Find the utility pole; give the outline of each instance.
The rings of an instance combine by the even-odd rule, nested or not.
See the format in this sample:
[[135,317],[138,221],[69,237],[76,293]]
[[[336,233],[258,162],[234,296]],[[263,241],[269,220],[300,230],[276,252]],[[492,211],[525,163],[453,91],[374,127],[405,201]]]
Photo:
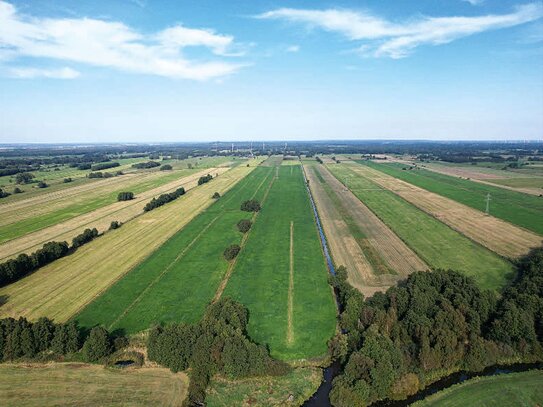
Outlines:
[[489,206],[491,198],[491,197],[490,193],[487,193],[486,200],[486,214],[489,215]]

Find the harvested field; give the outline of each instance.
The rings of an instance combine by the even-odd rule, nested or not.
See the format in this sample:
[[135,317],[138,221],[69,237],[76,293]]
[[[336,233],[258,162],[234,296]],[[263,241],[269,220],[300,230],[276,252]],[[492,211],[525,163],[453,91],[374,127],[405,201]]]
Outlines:
[[4,407],[43,406],[144,406],[154,405],[181,406],[187,395],[188,385],[188,376],[183,373],[172,374],[168,369],[158,368],[114,369],[101,366],[78,363],[53,363],[49,364],[0,364],[0,398]]
[[281,155],[273,155],[275,156],[271,156],[264,161],[261,165],[267,167],[274,167],[280,165],[282,165],[281,164],[283,160],[283,156]]
[[496,254],[471,240],[408,202],[394,193],[381,187],[370,179],[354,171],[362,166],[352,163],[327,166],[331,172],[340,180],[347,183],[349,189],[427,264],[434,268],[453,269],[474,277],[480,283],[483,288],[499,288],[506,284],[513,275],[513,265]]
[[[238,254],[237,262],[224,293],[247,306],[250,314],[248,330],[249,334],[256,342],[269,345],[272,356],[285,360],[305,359],[323,356],[326,352],[326,342],[334,334],[336,323],[336,310],[331,289],[327,282],[327,270],[309,200],[300,166],[278,166],[277,178],[272,185],[268,198],[251,230],[251,234],[244,249]],[[291,289],[292,312],[289,314],[289,286]],[[289,244],[292,224],[293,247]],[[293,254],[291,284],[291,249]]]
[[409,202],[435,217],[452,228],[493,251],[505,257],[514,258],[524,255],[532,248],[541,246],[543,237],[528,230],[521,228],[497,218],[448,198],[419,187],[378,170],[383,168],[383,166],[371,164],[371,168],[366,165],[359,165],[353,164],[352,169],[359,174],[370,179],[380,186],[397,194]]
[[74,254],[58,260],[27,277],[0,290],[0,295],[6,302],[0,308],[0,316],[25,316],[31,319],[47,316],[60,322],[66,321],[115,282],[147,257],[206,208],[215,201],[210,196],[216,191],[223,194],[253,170],[254,167],[239,166],[221,175],[213,181],[193,189],[178,199],[143,215],[123,225],[120,229],[114,230],[78,249]]
[[180,178],[158,187],[137,194],[133,200],[116,202],[68,220],[23,236],[0,245],[0,261],[13,257],[21,253],[30,253],[41,247],[45,243],[49,241],[66,241],[70,243],[73,238],[87,228],[97,228],[99,232],[107,231],[112,221],[118,221],[124,223],[143,213],[143,208],[148,201],[161,194],[171,192],[180,187],[184,187],[187,191],[197,185],[198,178],[210,172],[215,176],[226,172],[227,168],[205,169],[188,176],[182,176],[182,172],[176,172]]
[[305,165],[306,172],[311,190],[316,203],[332,254],[336,266],[343,265],[347,268],[350,283],[364,294],[370,296],[377,291],[384,291],[399,280],[404,278],[414,271],[427,270],[428,266],[350,191],[345,188],[323,165]]
[[80,312],[75,318],[80,325],[89,327],[99,323],[111,329],[121,329],[130,334],[147,329],[154,323],[185,322],[191,323],[199,320],[207,305],[213,298],[219,285],[232,263],[224,260],[223,250],[231,244],[239,244],[244,236],[235,228],[238,221],[248,215],[240,210],[241,201],[254,197],[260,201],[272,179],[273,169],[260,167],[256,169],[172,237],[133,270],[115,283],[104,293]]

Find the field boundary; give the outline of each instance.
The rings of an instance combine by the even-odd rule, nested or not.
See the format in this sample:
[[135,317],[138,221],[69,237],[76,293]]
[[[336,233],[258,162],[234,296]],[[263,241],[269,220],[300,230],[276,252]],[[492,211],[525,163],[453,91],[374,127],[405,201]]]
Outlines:
[[289,277],[288,300],[288,313],[287,336],[287,344],[292,344],[294,340],[293,324],[294,290],[294,223],[292,220],[290,223],[290,236],[289,271]]

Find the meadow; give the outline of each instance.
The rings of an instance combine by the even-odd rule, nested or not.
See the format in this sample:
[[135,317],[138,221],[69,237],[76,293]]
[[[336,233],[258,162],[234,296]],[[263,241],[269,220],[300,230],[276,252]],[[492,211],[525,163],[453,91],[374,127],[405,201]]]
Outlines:
[[459,202],[465,205],[484,212],[486,208],[486,197],[488,193],[491,195],[490,208],[491,215],[539,234],[543,236],[543,198],[492,186],[454,177],[422,169],[412,170],[402,170],[406,165],[395,163],[378,164],[363,160],[361,163],[422,188]]
[[539,370],[526,371],[528,372],[503,374],[498,376],[480,377],[471,379],[438,392],[414,404],[414,407],[458,407],[469,406],[492,407],[527,407],[538,406],[543,403],[543,371]]
[[158,405],[181,406],[187,394],[188,378],[184,373],[173,374],[168,369],[160,368],[117,369],[79,363],[56,363],[54,364],[0,364],[0,393],[3,406],[9,407],[68,405],[77,406],[122,405],[139,406]]
[[358,174],[345,164],[328,166],[331,172],[341,181],[388,226],[425,262],[433,268],[453,269],[474,277],[482,287],[496,289],[505,285],[513,275],[513,268],[512,264],[485,248],[467,238],[438,220],[425,213],[392,192],[384,189],[367,178]]
[[335,333],[336,321],[336,309],[331,289],[327,281],[328,274],[300,165],[277,167],[277,177],[272,186],[267,200],[263,206],[245,247],[238,256],[237,262],[223,295],[232,297],[248,307],[250,315],[248,331],[251,338],[260,343],[269,345],[272,356],[285,360],[309,359],[324,356],[327,349],[326,342]]
[[128,333],[133,333],[150,328],[155,323],[182,322],[193,323],[198,321],[203,313],[207,304],[212,300],[219,284],[229,265],[223,257],[223,251],[231,244],[240,243],[242,235],[236,228],[237,221],[249,215],[239,209],[242,201],[252,198],[261,199],[272,180],[273,168],[259,167],[162,245],[161,247],[82,311],[75,319],[83,326],[103,325],[110,329],[120,329]]

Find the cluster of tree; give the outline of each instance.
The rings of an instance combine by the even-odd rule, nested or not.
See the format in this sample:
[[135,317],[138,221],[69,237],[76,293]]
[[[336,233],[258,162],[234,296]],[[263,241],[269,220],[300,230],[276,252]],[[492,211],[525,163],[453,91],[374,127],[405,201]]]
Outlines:
[[114,173],[107,172],[101,173],[103,172],[92,172],[87,175],[88,178],[111,178],[111,177],[123,175],[123,173],[122,171],[118,171]]
[[0,189],[0,198],[4,198],[9,196],[10,194],[11,193],[5,192],[1,187]]
[[241,249],[241,247],[240,246],[236,244],[232,244],[225,249],[223,253],[224,258],[228,261],[230,261],[237,257]]
[[90,168],[93,171],[98,171],[110,168],[112,168],[120,166],[120,163],[118,162],[102,162],[100,163],[92,164]]
[[138,169],[148,169],[160,166],[160,163],[159,163],[155,161],[147,161],[149,162],[137,163],[133,164],[132,167]]
[[323,162],[321,158],[317,156],[315,158],[318,163],[323,164]]
[[73,238],[72,243],[72,249],[76,249],[84,244],[89,242],[93,240],[94,238],[98,236],[98,230],[95,228],[91,229],[87,228],[80,234]]
[[12,168],[1,168],[0,171],[0,176],[7,176],[14,175],[21,172],[25,172],[37,170],[39,168],[25,167],[14,167]]
[[18,187],[15,187],[13,191],[14,194],[18,194],[23,192],[25,192]]
[[92,164],[90,163],[84,163],[77,165],[77,169],[80,170],[90,170],[92,166]]
[[134,193],[132,192],[120,192],[117,197],[117,201],[125,201],[134,199]]
[[254,199],[250,199],[252,200],[247,200],[242,203],[240,208],[242,211],[251,212],[256,212],[260,211],[261,207],[260,202]]
[[69,248],[67,242],[49,242],[44,244],[42,248],[29,255],[25,254],[20,254],[17,258],[8,260],[4,263],[0,263],[0,287],[11,283],[12,282],[21,278],[35,270],[51,262],[68,254],[69,252]]
[[222,196],[218,193],[220,192],[214,192],[213,196],[212,194],[212,199],[218,199]]
[[160,167],[160,171],[168,171],[173,169],[173,167],[169,164],[165,164]]
[[340,318],[341,332],[328,343],[332,356],[344,364],[343,373],[334,380],[330,398],[334,406],[364,406],[383,399],[403,399],[414,393],[442,375],[455,370],[479,371],[488,366],[507,360],[530,362],[543,361],[543,248],[534,251],[520,263],[518,279],[499,296],[495,292],[480,290],[474,280],[457,272],[440,270],[414,273],[402,283],[365,301],[362,295],[348,284],[346,270],[341,266],[331,281],[338,294],[338,300],[343,309]]
[[44,181],[40,181],[37,183],[37,187],[40,188],[47,188],[48,186],[48,184]]
[[209,305],[201,321],[197,325],[174,324],[163,327],[156,327],[151,330],[148,340],[147,349],[149,359],[176,372],[190,368],[190,379],[188,400],[187,404],[191,406],[203,405],[205,398],[205,390],[211,377],[216,374],[221,374],[233,379],[255,376],[270,375],[284,375],[291,369],[285,363],[272,359],[264,346],[258,345],[251,341],[247,334],[248,312],[244,306],[228,298],[224,298]]
[[176,199],[185,194],[185,189],[182,187],[171,193],[162,194],[158,198],[154,198],[149,202],[145,205],[144,210],[145,212],[152,210],[161,206]]
[[31,180],[34,179],[34,175],[28,172],[22,172],[15,175],[15,182],[18,184],[27,184],[33,181]]
[[114,230],[120,228],[121,224],[119,221],[112,221],[109,228],[110,230]]
[[66,178],[64,178],[63,182],[65,183],[69,183],[73,181],[74,180],[70,177]]
[[237,227],[240,232],[243,233],[247,233],[250,229],[252,225],[252,224],[251,220],[247,219],[242,219],[237,223]]
[[208,174],[205,176],[200,177],[198,181],[198,185],[201,185],[208,182],[213,179],[212,175]]

